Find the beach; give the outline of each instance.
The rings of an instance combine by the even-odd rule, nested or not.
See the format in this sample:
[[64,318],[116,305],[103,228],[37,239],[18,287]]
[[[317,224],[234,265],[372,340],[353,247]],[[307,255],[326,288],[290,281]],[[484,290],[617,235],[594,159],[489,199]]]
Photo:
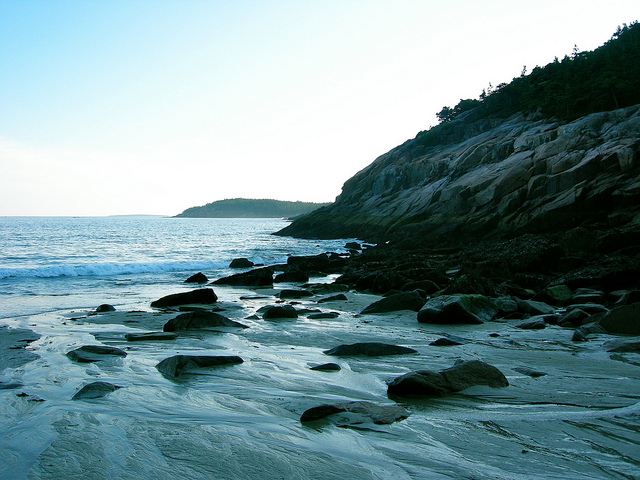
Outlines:
[[[175,340],[128,342],[125,334],[163,330],[164,323],[180,314],[179,308],[95,313],[92,309],[48,313],[8,323],[10,328],[32,329],[41,336],[26,347],[39,358],[9,371],[12,382],[21,386],[0,391],[5,435],[1,451],[4,478],[254,478],[584,478],[631,478],[638,472],[636,431],[640,426],[640,374],[634,353],[614,360],[602,347],[609,334],[581,345],[571,341],[571,332],[555,325],[541,330],[522,330],[505,321],[473,325],[441,326],[417,324],[415,311],[367,315],[357,313],[381,296],[346,291],[346,299],[319,303],[328,293],[289,302],[300,312],[297,318],[265,319],[255,312],[280,300],[273,294],[294,284],[272,288],[214,287],[219,300],[209,308],[249,327],[207,329],[180,333]],[[319,405],[362,401],[384,406],[397,404],[387,396],[387,382],[411,370],[448,368],[457,360],[482,360],[500,369],[510,382],[507,388],[474,387],[456,395],[399,402],[410,413],[405,420],[377,425],[368,415],[345,412],[309,424],[299,421],[305,410]],[[160,374],[155,365],[173,355],[238,355],[243,364],[197,370],[173,379]],[[322,352],[335,346],[360,342],[383,342],[414,348],[417,354],[377,357],[332,357]],[[127,355],[90,363],[72,362],[65,354],[83,345],[104,345],[122,349]],[[106,381],[120,388],[98,399],[71,400],[82,386],[95,381]],[[430,346],[435,339],[453,336],[466,340],[462,346]],[[310,367],[328,362],[338,363],[340,371],[316,371]],[[309,319],[312,310],[338,313],[337,318]],[[535,378],[513,370],[519,366],[545,373]],[[186,291],[188,285],[175,285],[167,294]]]

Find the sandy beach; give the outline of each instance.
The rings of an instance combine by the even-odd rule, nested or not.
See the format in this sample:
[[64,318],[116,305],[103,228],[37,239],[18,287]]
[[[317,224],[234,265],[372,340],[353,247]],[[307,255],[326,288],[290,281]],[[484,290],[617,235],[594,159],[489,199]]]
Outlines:
[[[162,331],[165,323],[180,314],[179,308],[105,312],[63,311],[8,321],[0,336],[2,352],[18,353],[24,358],[5,367],[0,395],[4,436],[0,450],[3,478],[226,478],[355,478],[631,478],[639,472],[637,433],[640,423],[640,371],[637,353],[608,354],[602,345],[614,337],[600,334],[585,343],[571,342],[572,331],[553,325],[541,330],[519,330],[513,321],[494,321],[479,325],[420,325],[413,310],[361,316],[358,312],[381,296],[345,291],[346,299],[318,303],[327,293],[285,303],[275,296],[281,288],[297,288],[294,284],[267,289],[215,286],[218,302],[202,308],[215,311],[249,328],[226,327],[179,332],[175,340],[126,341],[126,334]],[[506,389],[477,386],[447,397],[392,400],[387,396],[387,383],[406,372],[425,369],[437,371],[453,366],[456,360],[481,360],[499,369],[510,382]],[[407,419],[381,425],[365,412],[341,412],[310,424],[299,421],[304,411],[320,405],[362,401],[381,406],[400,405],[408,411]],[[176,355],[232,355],[242,357],[242,364],[188,371],[176,378],[168,378],[155,367],[160,361]],[[415,355],[331,357],[323,352],[338,345],[380,341],[416,349]],[[84,345],[110,346],[126,352],[126,356],[104,356],[104,361],[76,363],[65,354]],[[83,386],[98,381],[113,385],[115,390],[98,398],[71,400]],[[260,313],[264,306],[290,304],[298,311],[298,318],[264,319]],[[445,336],[463,340],[460,346],[434,346],[429,344]],[[31,329],[40,337],[17,348],[15,343],[26,330]],[[339,365],[340,371],[317,371],[310,368],[330,362]],[[318,312],[337,312],[336,318],[312,318]],[[189,290],[183,284],[166,294]],[[516,370],[536,372],[539,376],[521,373]]]

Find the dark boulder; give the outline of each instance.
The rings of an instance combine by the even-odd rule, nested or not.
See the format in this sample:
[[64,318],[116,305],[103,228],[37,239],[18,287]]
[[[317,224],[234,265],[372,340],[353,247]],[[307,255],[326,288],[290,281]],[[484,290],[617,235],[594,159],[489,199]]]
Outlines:
[[91,383],[84,386],[77,392],[73,395],[72,400],[89,399],[93,399],[100,398],[122,387],[107,382],[101,381],[97,381]]
[[410,292],[403,292],[390,295],[379,300],[365,307],[360,313],[363,314],[369,314],[382,313],[405,310],[418,311],[425,303],[425,299],[416,291]]
[[481,324],[492,319],[498,311],[497,305],[489,299],[481,295],[445,295],[431,299],[418,311],[418,320],[420,323],[437,324]]
[[162,341],[173,340],[177,338],[177,334],[169,332],[146,332],[144,333],[130,333],[125,335],[125,339],[132,342],[139,341]]
[[515,367],[517,368],[513,368],[513,370],[524,375],[534,378],[536,378],[547,375],[545,372],[538,371],[531,369],[527,367]]
[[232,260],[229,266],[229,268],[250,268],[254,266],[254,263],[246,258],[237,258]]
[[83,363],[89,363],[104,360],[113,357],[126,357],[126,352],[118,348],[100,345],[87,345],[68,352],[66,355],[73,361]]
[[[326,404],[310,408],[303,413],[300,419],[301,422],[317,421],[338,413],[347,413],[370,420],[375,424],[384,425],[393,423],[407,418],[410,414],[405,408],[395,404],[385,405],[380,405],[369,402],[361,401],[353,402],[330,404]],[[362,423],[362,418],[351,419],[347,420],[347,424],[352,423]],[[341,421],[340,425],[345,425]]]
[[469,342],[464,339],[453,336],[447,337],[442,337],[434,341],[429,344],[431,346],[454,346],[463,345]]
[[362,250],[362,246],[357,242],[347,242],[345,245],[345,249],[350,250]]
[[562,326],[580,326],[584,320],[590,316],[587,312],[584,311],[579,308],[575,308],[562,314],[557,322]]
[[201,272],[200,272],[191,276],[185,280],[185,283],[205,283],[209,281],[206,275],[205,275]]
[[102,304],[98,306],[95,311],[96,313],[100,313],[111,312],[117,310],[112,305],[108,304]]
[[556,306],[562,306],[571,302],[573,297],[573,291],[566,285],[554,285],[546,288],[537,294],[532,299],[533,301],[537,301]]
[[516,299],[518,306],[519,311],[534,316],[551,314],[555,313],[555,308],[547,303],[531,300]]
[[458,392],[477,385],[484,385],[495,388],[507,387],[509,384],[505,376],[496,368],[478,360],[474,360],[461,363],[439,372],[424,370],[408,373],[397,378],[388,384],[388,395],[393,396],[443,396]]
[[230,327],[247,328],[247,326],[232,320],[220,314],[204,310],[197,310],[187,313],[181,314],[168,321],[163,328],[163,332],[171,332],[189,330],[197,330],[220,327]]
[[320,371],[339,371],[342,369],[341,368],[338,364],[334,363],[327,363],[323,364],[317,365],[310,367],[311,370]]
[[328,255],[324,253],[311,256],[291,256],[287,258],[287,265],[291,267],[296,268],[299,270],[314,271],[321,271],[328,268],[331,263]]
[[201,369],[243,363],[243,359],[238,356],[213,356],[191,355],[178,355],[164,359],[155,366],[161,373],[170,377],[178,377],[184,373],[189,373]]
[[603,346],[607,352],[626,353],[640,353],[640,339],[634,338],[636,339],[618,339],[605,342]]
[[379,356],[400,355],[416,353],[418,352],[411,348],[389,344],[373,342],[365,343],[360,343],[340,345],[328,350],[324,351],[324,354],[336,356]]
[[323,303],[337,301],[345,301],[349,299],[345,295],[341,293],[342,294],[338,294],[320,299],[316,302],[319,303]]
[[188,304],[211,304],[217,302],[218,297],[211,288],[205,288],[203,289],[193,290],[188,292],[184,292],[168,295],[157,300],[151,303],[151,307],[160,308],[170,307]]
[[298,314],[295,308],[289,305],[272,305],[265,308],[262,313],[264,319],[294,318],[298,318]]
[[339,317],[339,313],[337,312],[321,312],[319,313],[313,313],[308,315],[307,318],[312,319],[334,319]]
[[282,299],[298,299],[313,296],[312,292],[306,290],[296,289],[283,289],[278,293],[278,297]]
[[309,282],[309,273],[299,270],[292,270],[290,271],[286,271],[280,274],[276,275],[274,282],[276,283],[289,282]]
[[415,280],[406,283],[402,286],[401,290],[406,291],[421,290],[430,295],[435,293],[439,291],[440,287],[434,282],[430,280]]
[[237,286],[253,286],[257,287],[264,286],[269,286],[273,285],[273,269],[269,267],[264,267],[262,268],[256,269],[222,278],[214,281],[213,284]]
[[588,335],[595,334],[603,334],[607,332],[600,324],[594,321],[595,322],[588,323],[581,326],[575,330],[572,337],[572,341],[579,342],[588,340]]
[[607,332],[617,334],[640,335],[640,303],[632,303],[634,304],[625,305],[614,308],[608,312],[600,319],[599,323]]
[[530,330],[535,330],[542,329],[546,328],[547,323],[545,321],[544,316],[537,316],[523,321],[515,325],[516,328]]

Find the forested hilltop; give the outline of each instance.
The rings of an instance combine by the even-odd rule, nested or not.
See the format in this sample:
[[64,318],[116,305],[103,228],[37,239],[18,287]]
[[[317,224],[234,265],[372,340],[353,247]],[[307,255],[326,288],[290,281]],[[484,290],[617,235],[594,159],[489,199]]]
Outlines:
[[327,204],[304,202],[281,201],[268,199],[249,199],[238,198],[234,199],[227,199],[210,203],[203,206],[193,207],[187,209],[175,217],[203,218],[272,218],[293,217],[308,213]]
[[420,132],[415,139],[418,143],[427,147],[460,141],[467,135],[460,135],[462,125],[476,122],[476,128],[489,129],[493,120],[509,117],[517,113],[533,114],[566,122],[594,113],[632,106],[640,103],[640,24],[636,21],[628,25],[620,26],[608,42],[593,51],[581,52],[576,45],[571,56],[566,56],[561,61],[556,59],[544,67],[537,66],[527,75],[525,66],[520,76],[508,84],[501,84],[484,90],[477,99],[463,99],[453,108],[446,106],[436,114],[441,123],[427,131]]
[[521,75],[510,83],[483,92],[477,100],[462,100],[453,108],[445,107],[437,114],[440,124],[380,156],[370,165],[346,181],[335,203],[296,220],[278,234],[310,238],[342,238],[355,237],[378,243],[393,239],[416,244],[470,242],[491,238],[508,238],[529,233],[561,233],[578,227],[603,234],[614,228],[640,230],[640,24],[634,23],[619,28],[610,40],[592,52],[574,51],[573,55]]

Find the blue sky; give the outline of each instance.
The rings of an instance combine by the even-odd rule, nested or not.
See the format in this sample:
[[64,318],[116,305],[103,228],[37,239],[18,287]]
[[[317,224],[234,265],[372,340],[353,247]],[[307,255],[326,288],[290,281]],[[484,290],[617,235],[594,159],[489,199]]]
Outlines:
[[483,88],[512,80],[526,66],[530,69],[571,53],[575,43],[582,50],[592,50],[608,40],[618,25],[640,19],[638,1],[505,1],[360,0],[286,1],[74,1],[0,1],[0,215],[44,215],[177,214],[186,208],[225,198],[241,197],[312,201],[333,201],[345,180],[390,149],[436,123],[435,112],[464,98],[477,98]]

